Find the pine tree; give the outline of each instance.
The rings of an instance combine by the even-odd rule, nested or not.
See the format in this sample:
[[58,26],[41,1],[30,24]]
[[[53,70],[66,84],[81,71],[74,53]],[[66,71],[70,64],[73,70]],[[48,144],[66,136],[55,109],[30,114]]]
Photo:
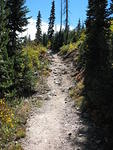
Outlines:
[[43,46],[47,46],[48,41],[48,37],[46,33],[44,33],[42,37],[42,42]]
[[[110,25],[109,20],[109,13],[107,7],[107,0],[89,0],[88,3],[89,6],[88,7],[86,25],[86,47],[84,48],[85,52],[85,62],[86,60],[85,69],[85,78],[84,82],[85,86],[85,93],[86,99],[92,109],[96,109],[99,108],[100,110],[103,109],[107,108],[106,106],[110,104],[112,95],[112,88],[111,79],[112,81],[111,74],[111,66],[109,57],[110,53],[109,49],[109,45],[108,45],[110,37],[109,36],[109,29]],[[105,113],[106,111],[102,112],[100,113]]]
[[[32,77],[33,77],[31,73],[28,73],[29,69],[30,69],[29,66],[25,66],[26,64],[28,65],[29,63],[25,62],[29,59],[27,58],[25,59],[22,49],[22,43],[18,35],[26,30],[25,27],[28,23],[28,17],[27,19],[26,15],[28,11],[27,7],[23,4],[25,4],[25,0],[17,0],[19,1],[11,0],[7,0],[7,7],[9,11],[9,14],[7,18],[8,19],[8,23],[7,27],[9,28],[9,40],[7,48],[8,49],[8,53],[9,57],[13,60],[14,67],[13,65],[14,75],[14,81],[13,79],[14,87],[12,87],[16,90],[16,94],[18,95],[22,95],[25,90],[27,89],[28,85],[27,85],[29,80],[29,85],[31,85]],[[24,68],[29,68],[28,70]],[[25,85],[25,81],[27,82]],[[29,88],[28,91],[29,93]]]
[[78,24],[76,28],[77,35],[77,39],[79,39],[81,34],[81,28],[82,30],[81,26],[81,22],[79,18]]
[[18,39],[18,35],[24,31],[26,30],[22,27],[24,27],[28,24],[28,20],[27,19],[29,18],[26,18],[26,14],[28,13],[28,9],[27,8],[24,4],[25,4],[25,0],[17,0],[19,1],[11,0],[7,0],[7,7],[9,10],[9,14],[7,18],[8,19],[8,23],[7,27],[9,28],[9,37],[8,48],[7,46],[8,50],[8,54],[11,58],[14,54],[15,56],[16,50],[20,49],[19,48],[19,44],[20,46]]
[[110,14],[113,14],[113,0],[111,0],[110,10]]
[[15,77],[16,75],[15,80],[15,86],[17,93],[17,95],[22,96],[22,95],[26,96],[27,93],[27,97],[30,93],[34,88],[35,83],[35,81],[36,83],[34,73],[32,67],[31,69],[29,65],[29,61],[30,61],[28,56],[27,54],[23,54],[23,55],[20,53],[19,52],[17,56],[16,54],[15,61]]
[[82,23],[82,30],[86,29],[85,28],[84,23]]
[[89,48],[88,55],[89,59],[88,60],[89,62],[87,63],[89,70],[93,70],[90,68],[96,68],[94,67],[100,66],[107,67],[105,66],[109,64],[109,47],[108,43],[109,37],[109,28],[110,26],[108,18],[108,12],[106,6],[107,8],[107,0],[101,1],[103,0],[97,1],[99,0],[92,0],[94,1],[89,0],[89,7],[87,13],[87,19],[86,23],[87,31],[86,29],[87,38],[88,50]]
[[52,42],[54,33],[54,29],[55,17],[55,1],[53,0],[52,4],[51,11],[49,19],[49,23],[48,32],[48,37],[52,44]]
[[41,24],[41,15],[40,10],[38,13],[36,25],[37,32],[36,33],[36,41],[38,44],[42,42],[42,37]]
[[10,91],[10,89],[12,85],[12,80],[13,76],[12,65],[8,57],[7,49],[8,37],[8,31],[6,27],[7,23],[6,19],[7,15],[7,10],[5,8],[5,2],[4,0],[0,0],[0,99],[1,97],[3,98],[4,96],[7,97]]

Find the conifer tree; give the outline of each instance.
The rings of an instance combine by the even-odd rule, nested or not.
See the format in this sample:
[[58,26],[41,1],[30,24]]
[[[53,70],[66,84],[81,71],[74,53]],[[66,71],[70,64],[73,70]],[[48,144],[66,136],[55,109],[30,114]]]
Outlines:
[[38,13],[36,25],[37,32],[36,33],[36,41],[38,44],[42,42],[42,37],[41,24],[41,15],[40,10]]
[[113,0],[111,0],[110,11],[111,14],[113,14]]
[[[89,6],[88,7],[86,25],[86,47],[84,48],[85,50],[85,59],[86,63],[85,68],[85,79],[84,84],[85,82],[85,88],[86,98],[92,109],[93,107],[97,108],[102,109],[103,105],[105,108],[105,103],[107,106],[109,102],[110,104],[111,98],[109,97],[112,97],[111,94],[112,85],[110,81],[112,80],[110,70],[111,66],[109,57],[110,53],[109,49],[109,45],[108,45],[110,37],[109,36],[109,29],[110,25],[109,20],[109,12],[107,8],[107,0],[89,0],[88,3]],[[103,113],[105,112],[100,112]]]
[[108,43],[109,37],[109,28],[110,26],[108,18],[107,4],[107,0],[101,1],[103,0],[97,1],[99,0],[92,0],[94,1],[89,0],[89,7],[87,13],[87,19],[86,23],[87,31],[86,30],[87,38],[87,42],[89,51],[88,52],[89,61],[87,65],[88,65],[89,69],[94,68],[98,66],[104,66],[104,67],[109,64],[109,47]]
[[85,28],[84,23],[82,23],[82,30],[86,29]]
[[42,42],[43,46],[47,46],[48,41],[48,37],[46,33],[44,33],[42,37]]
[[[27,19],[26,15],[28,11],[27,7],[23,4],[25,4],[25,0],[17,0],[19,1],[11,0],[7,0],[7,6],[6,4],[8,11],[9,9],[9,14],[7,18],[8,19],[8,23],[7,27],[9,28],[9,40],[7,48],[8,49],[8,53],[9,57],[13,60],[14,67],[13,65],[14,74],[14,78],[13,82],[14,84],[14,88],[16,91],[17,95],[22,95],[27,88],[28,86],[28,80],[29,82],[29,86],[30,86],[32,81],[33,73],[27,65],[29,65],[29,61],[28,63],[26,62],[28,59],[26,54],[25,58],[22,49],[22,43],[19,38],[18,35],[26,30],[25,27],[28,23],[28,17]],[[25,81],[27,82],[25,85]]]
[[5,2],[4,0],[0,0],[0,99],[1,97],[3,98],[4,96],[8,96],[10,89],[12,85],[12,80],[13,76],[12,65],[8,57],[7,49],[8,37],[8,31],[6,27],[7,23],[6,19],[7,15],[7,12],[5,8]]
[[79,18],[78,24],[76,28],[77,32],[76,30],[77,34],[77,39],[81,38],[80,37],[81,31],[81,22]]
[[18,39],[18,35],[24,31],[25,31],[25,28],[22,27],[24,27],[28,24],[28,20],[27,19],[29,18],[26,18],[26,14],[28,13],[28,9],[27,8],[24,4],[25,4],[25,0],[17,0],[19,1],[11,0],[7,0],[7,9],[9,9],[9,14],[7,18],[8,19],[8,23],[7,27],[9,28],[9,35],[8,50],[8,55],[11,57],[15,55],[17,49],[18,51],[19,47],[19,44],[20,46]]
[[48,32],[48,37],[51,42],[52,43],[54,32],[55,16],[55,1],[53,0],[52,3],[51,11],[49,19],[49,23]]

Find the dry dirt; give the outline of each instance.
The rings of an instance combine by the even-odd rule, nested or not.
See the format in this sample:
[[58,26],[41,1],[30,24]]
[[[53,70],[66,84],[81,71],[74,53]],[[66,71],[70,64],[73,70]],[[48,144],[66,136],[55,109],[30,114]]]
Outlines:
[[[26,138],[22,140],[22,143],[24,150],[79,150],[83,149],[90,150],[98,150],[97,146],[101,141],[97,138],[95,142],[95,137],[90,137],[89,144],[88,142],[88,147],[86,148],[88,137],[87,133],[92,132],[90,133],[95,132],[92,127],[93,125],[88,124],[83,121],[80,117],[80,111],[74,107],[74,103],[69,97],[69,89],[72,85],[72,82],[70,74],[70,67],[65,64],[64,63],[58,55],[53,55],[51,61],[52,62],[50,68],[52,70],[49,77],[48,76],[47,83],[48,85],[50,90],[46,93],[48,97],[48,100],[46,100],[41,108],[36,110],[33,112],[28,120],[27,125],[27,129]],[[86,116],[87,118],[87,113]]]

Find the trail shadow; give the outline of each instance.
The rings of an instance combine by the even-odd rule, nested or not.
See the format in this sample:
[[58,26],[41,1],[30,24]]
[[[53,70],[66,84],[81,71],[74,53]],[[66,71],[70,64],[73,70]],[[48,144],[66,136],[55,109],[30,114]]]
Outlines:
[[109,150],[106,146],[106,137],[104,137],[104,131],[100,128],[95,126],[95,125],[90,119],[87,113],[81,113],[79,114],[80,118],[80,126],[78,130],[74,139],[73,140],[72,144],[78,145],[77,146],[78,148],[74,150]]

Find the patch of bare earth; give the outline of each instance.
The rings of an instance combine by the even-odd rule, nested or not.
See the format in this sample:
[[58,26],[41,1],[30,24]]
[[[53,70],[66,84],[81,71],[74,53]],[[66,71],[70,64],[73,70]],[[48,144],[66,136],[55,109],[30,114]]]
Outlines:
[[[52,71],[49,76],[47,80],[47,83],[50,89],[46,94],[47,99],[44,102],[43,106],[39,109],[40,108],[35,109],[33,113],[31,115],[27,123],[27,129],[26,138],[22,140],[22,143],[24,150],[79,150],[84,149],[84,144],[85,146],[87,142],[86,142],[88,138],[87,133],[90,128],[90,124],[88,128],[87,124],[83,123],[82,119],[80,119],[80,114],[79,110],[75,109],[74,104],[74,103],[69,97],[69,89],[72,85],[72,82],[70,74],[70,67],[67,67],[58,55],[53,55],[51,59],[51,66],[50,68]],[[90,149],[97,149],[97,145],[93,144],[88,148],[86,148],[86,150]],[[98,140],[97,140],[98,144],[102,141]],[[93,138],[89,140],[95,140],[94,138]],[[91,141],[90,142],[88,145],[90,145]],[[92,126],[91,129],[92,131]],[[93,141],[91,142],[94,143]]]

